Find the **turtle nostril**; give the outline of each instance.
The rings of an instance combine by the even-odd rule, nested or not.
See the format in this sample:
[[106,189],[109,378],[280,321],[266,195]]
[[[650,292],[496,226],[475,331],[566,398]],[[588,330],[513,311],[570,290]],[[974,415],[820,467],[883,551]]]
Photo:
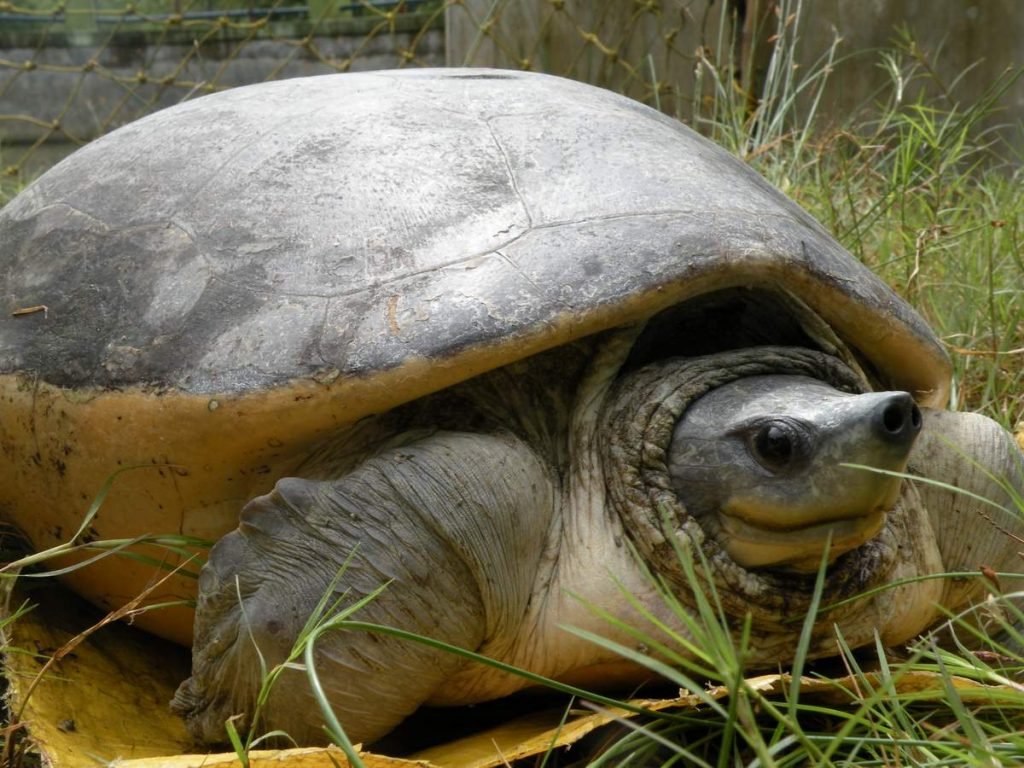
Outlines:
[[920,411],[909,394],[905,393],[897,393],[884,402],[877,418],[877,423],[880,433],[888,439],[900,442],[912,440],[920,430],[922,422]]
[[895,434],[903,430],[905,426],[905,410],[897,403],[890,403],[884,410],[882,416],[882,422],[885,429],[889,432]]

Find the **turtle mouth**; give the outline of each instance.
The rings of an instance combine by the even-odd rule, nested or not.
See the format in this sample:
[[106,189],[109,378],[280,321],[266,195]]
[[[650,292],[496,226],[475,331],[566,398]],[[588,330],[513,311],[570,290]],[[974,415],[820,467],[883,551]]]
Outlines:
[[839,518],[813,524],[788,527],[764,527],[752,524],[736,516],[721,512],[719,516],[722,544],[731,558],[746,568],[782,568],[803,573],[814,572],[820,567],[823,552],[828,548],[827,563],[832,564],[837,558],[874,538],[885,526],[887,507],[878,507],[868,513],[845,518]]

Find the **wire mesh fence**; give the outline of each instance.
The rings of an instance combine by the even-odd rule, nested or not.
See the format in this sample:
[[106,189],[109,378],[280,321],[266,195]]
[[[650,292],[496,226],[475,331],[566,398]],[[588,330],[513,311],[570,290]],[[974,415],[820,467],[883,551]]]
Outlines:
[[76,147],[144,114],[203,94],[243,84],[296,76],[398,67],[460,65],[516,67],[560,74],[613,88],[677,115],[693,103],[694,66],[702,56],[734,55],[732,23],[740,5],[730,0],[360,0],[309,0],[305,3],[281,0],[0,0],[0,169],[6,194]]
[[[1024,14],[1003,13],[1004,0],[983,7],[961,0],[919,8],[909,0],[888,0],[881,4],[803,3],[793,0],[0,0],[0,203],[53,162],[93,138],[155,110],[214,91],[249,83],[297,76],[382,68],[465,65],[522,68],[567,76],[616,90],[698,126],[724,119],[751,120],[759,132],[778,137],[778,127],[753,111],[762,108],[773,77],[802,84],[800,94],[777,89],[778,99],[801,99],[820,114],[848,114],[855,105],[877,101],[890,76],[879,63],[877,46],[888,45],[913,4],[919,30],[939,41],[933,60],[946,69],[950,103],[974,99],[1022,49]],[[820,87],[829,72],[847,67],[848,76],[831,80],[842,85],[819,103]],[[1024,78],[1009,91],[1004,102],[1024,116]],[[841,26],[846,51],[837,51],[836,25]],[[788,105],[777,113],[791,118],[800,114]],[[875,55],[854,60],[851,51],[873,51]],[[984,55],[990,65],[974,65]],[[723,104],[735,114],[722,115]]]

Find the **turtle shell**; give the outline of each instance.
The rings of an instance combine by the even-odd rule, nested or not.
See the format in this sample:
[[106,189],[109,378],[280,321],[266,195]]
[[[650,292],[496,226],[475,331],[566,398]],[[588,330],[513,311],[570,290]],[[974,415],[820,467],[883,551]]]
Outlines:
[[[611,92],[559,78],[522,72],[445,69],[333,75],[260,84],[199,98],[151,115],[91,143],[46,173],[0,211],[0,392],[6,411],[0,422],[0,504],[41,548],[67,538],[103,481],[119,468],[156,465],[120,475],[90,535],[117,537],[176,531],[214,539],[234,524],[240,504],[298,463],[304,446],[335,429],[479,374],[598,331],[639,321],[710,290],[748,286],[783,288],[819,314],[888,387],[912,391],[925,404],[945,403],[949,367],[941,345],[920,317],[804,212],[741,162],[671,118]],[[74,576],[81,592],[116,605],[136,586],[126,574],[136,562]]]

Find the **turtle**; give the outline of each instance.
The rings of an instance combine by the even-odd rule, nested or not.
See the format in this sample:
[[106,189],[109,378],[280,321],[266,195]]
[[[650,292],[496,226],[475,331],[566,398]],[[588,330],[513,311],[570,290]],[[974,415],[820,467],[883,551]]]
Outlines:
[[[103,608],[118,607],[145,590],[161,608],[135,616],[140,628],[192,647],[193,668],[172,702],[198,741],[223,742],[227,717],[253,718],[261,667],[284,660],[319,606],[358,606],[354,618],[422,634],[564,682],[606,688],[645,680],[647,670],[564,629],[567,625],[631,642],[603,618],[674,621],[657,585],[667,585],[683,609],[696,603],[681,560],[698,558],[730,622],[751,621],[752,664],[776,664],[792,650],[821,570],[821,606],[809,645],[812,657],[835,654],[835,626],[850,645],[901,643],[986,594],[982,579],[907,581],[918,575],[1019,565],[1009,532],[1023,527],[1010,513],[981,525],[979,503],[948,486],[1006,503],[1011,487],[1022,488],[1021,455],[1005,430],[982,416],[948,411],[951,361],[922,317],[836,242],[819,223],[742,162],[669,116],[607,90],[543,74],[481,69],[423,69],[317,76],[246,86],[194,99],[145,117],[83,147],[35,181],[0,212],[0,258],[6,314],[0,321],[0,441],[3,451],[0,510],[42,550],[69,538],[104,482],[103,504],[77,539],[134,541],[145,558],[107,557],[62,575],[73,589]],[[522,678],[394,637],[349,631],[324,636],[314,649],[321,685],[351,739],[372,743],[422,705],[458,705],[501,697],[527,686]],[[258,722],[306,744],[326,738],[305,675],[289,667],[277,680]],[[156,545],[167,534],[213,544],[196,579],[191,562]]]

